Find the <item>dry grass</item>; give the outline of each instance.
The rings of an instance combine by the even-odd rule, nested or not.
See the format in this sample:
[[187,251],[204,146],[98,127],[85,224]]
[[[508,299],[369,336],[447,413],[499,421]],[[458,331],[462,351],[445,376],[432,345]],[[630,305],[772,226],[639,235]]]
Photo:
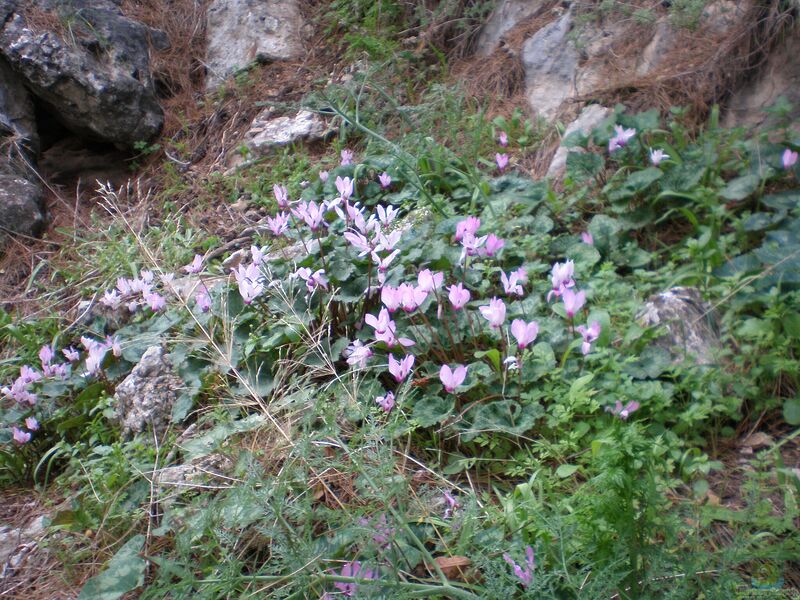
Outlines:
[[596,66],[610,84],[576,101],[597,100],[607,105],[623,101],[630,110],[636,111],[655,108],[665,113],[672,106],[683,106],[689,108],[689,120],[699,125],[705,121],[712,106],[721,103],[765,61],[769,52],[794,23],[791,9],[780,9],[777,2],[768,0],[752,4],[736,26],[724,31],[716,31],[712,22],[702,23],[697,30],[676,29],[675,40],[654,70],[642,77],[632,74],[630,67],[653,37],[653,29],[641,26],[638,33],[621,37],[608,52],[591,60],[586,66]]

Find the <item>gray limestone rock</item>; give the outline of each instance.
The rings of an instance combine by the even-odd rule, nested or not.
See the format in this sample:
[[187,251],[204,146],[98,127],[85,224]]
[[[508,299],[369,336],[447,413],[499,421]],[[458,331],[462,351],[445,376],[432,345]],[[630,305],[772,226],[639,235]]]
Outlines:
[[127,377],[117,386],[114,396],[117,403],[117,417],[122,427],[124,436],[142,432],[149,427],[160,433],[168,426],[173,406],[183,387],[183,381],[173,373],[172,368],[161,346],[151,346],[145,352],[138,363]]
[[637,319],[644,326],[665,326],[666,332],[656,343],[670,352],[676,363],[691,360],[702,365],[716,364],[720,348],[720,324],[715,310],[704,300],[698,288],[677,287],[649,297]]
[[[129,147],[136,142],[151,139],[160,132],[163,122],[163,113],[156,99],[149,72],[148,38],[152,32],[140,23],[124,17],[116,3],[105,0],[26,0],[27,4],[11,0],[1,0],[0,15],[7,14],[0,28],[0,54],[24,81],[26,87],[66,126],[77,134]],[[31,9],[57,15],[58,22],[64,22],[68,25],[52,31],[37,24],[29,27],[26,15]]]
[[526,86],[526,95],[531,108],[542,117],[551,118],[556,114],[562,103],[576,94],[575,79],[579,61],[579,54],[572,41],[568,39],[568,34],[572,27],[572,14],[568,12],[557,20],[542,28],[523,44],[522,59],[525,70]]
[[6,578],[22,565],[30,555],[37,551],[40,541],[44,536],[46,515],[40,515],[29,522],[25,528],[15,529],[4,526],[0,527],[0,581]]
[[42,228],[44,220],[42,208],[42,186],[32,169],[39,147],[39,139],[36,127],[34,107],[31,98],[19,79],[4,60],[0,57],[0,244],[8,234],[37,235]]
[[800,25],[795,25],[794,29],[789,31],[780,45],[771,53],[755,78],[736,91],[730,99],[722,122],[725,127],[766,125],[771,118],[764,110],[775,103],[779,97],[783,96],[794,106],[790,118],[796,131],[800,131],[800,62],[797,58],[800,54]]
[[256,61],[260,62],[291,59],[301,56],[303,51],[302,33],[304,25],[297,0],[212,0],[207,9],[207,89],[213,89],[223,82],[228,76]]
[[488,56],[496,49],[503,36],[525,20],[540,14],[547,3],[543,0],[501,0],[495,7],[490,17],[483,27],[476,43],[476,53],[481,56]]
[[[613,112],[609,109],[597,104],[592,104],[585,107],[578,116],[566,129],[563,138],[565,139],[576,132],[580,132],[587,135]],[[582,148],[568,148],[560,145],[548,168],[546,175],[552,178],[560,178],[564,173],[566,165],[567,156],[569,152],[583,152]]]
[[28,179],[7,164],[0,163],[0,244],[8,234],[30,236],[36,236],[40,234],[44,224],[44,216],[42,210],[42,187],[38,182]]

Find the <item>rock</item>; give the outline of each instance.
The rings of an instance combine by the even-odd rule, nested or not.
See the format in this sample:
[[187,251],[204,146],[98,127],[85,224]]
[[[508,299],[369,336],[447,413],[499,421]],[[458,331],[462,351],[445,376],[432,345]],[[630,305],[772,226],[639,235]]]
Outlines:
[[668,19],[661,19],[656,25],[651,41],[647,45],[642,52],[635,70],[637,76],[643,77],[658,67],[666,55],[674,46],[676,37],[675,30],[670,24]]
[[7,233],[34,236],[38,235],[43,227],[44,217],[42,206],[42,187],[32,168],[39,148],[39,139],[36,127],[33,102],[19,79],[4,60],[0,57],[0,148],[4,149],[0,155],[0,244],[5,238]]
[[147,428],[152,428],[158,433],[162,432],[169,424],[173,406],[178,397],[180,391],[184,386],[182,380],[172,372],[172,367],[168,361],[161,346],[151,346],[145,352],[138,363],[127,377],[117,386],[114,396],[117,406],[117,417],[123,429],[123,436],[142,432]]
[[677,287],[650,297],[645,304],[637,319],[644,327],[664,325],[667,332],[657,340],[656,344],[668,350],[672,355],[676,364],[688,359],[702,365],[716,364],[718,354],[721,349],[719,334],[719,320],[715,310],[703,300],[700,291],[695,288]]
[[[580,114],[566,129],[562,138],[565,140],[571,135],[577,132],[587,135],[595,128],[601,124],[612,112],[610,109],[597,104],[592,104],[585,107]],[[556,178],[561,177],[564,173],[566,165],[567,156],[569,152],[584,152],[583,148],[569,148],[562,145],[557,150],[548,168],[547,177]]]
[[34,161],[39,151],[39,136],[37,131],[33,101],[20,79],[12,70],[5,60],[0,57],[0,137],[13,139],[3,141],[4,145],[10,140],[14,145],[11,149],[14,155],[26,158],[30,161]]
[[34,237],[40,234],[44,224],[44,217],[42,209],[42,200],[43,194],[41,185],[22,176],[0,158],[0,244],[8,233]]
[[481,31],[476,44],[476,54],[483,56],[488,56],[494,52],[503,36],[522,22],[539,14],[547,3],[542,0],[501,0],[494,9]]
[[37,550],[39,543],[44,536],[46,515],[40,515],[29,522],[25,528],[15,529],[7,527],[0,527],[0,581],[13,574],[14,570],[18,569],[29,556]]
[[266,109],[254,119],[244,137],[243,143],[249,151],[245,157],[238,151],[231,154],[228,163],[232,173],[235,169],[244,167],[261,157],[268,154],[276,147],[283,146],[303,141],[315,141],[323,138],[327,130],[324,121],[315,113],[303,110],[291,117],[287,116],[273,117],[271,109]]
[[278,117],[272,117],[269,111],[262,112],[255,118],[245,136],[245,144],[254,154],[261,155],[268,154],[275,146],[283,146],[302,141],[314,141],[322,138],[326,130],[325,124],[317,114],[304,110],[291,117],[284,116]]
[[168,467],[161,469],[158,473],[156,479],[159,487],[190,487],[194,484],[201,484],[208,481],[218,475],[225,475],[233,471],[234,465],[232,461],[224,455],[215,453],[193,459],[187,464]]
[[[7,13],[0,32],[0,54],[24,81],[25,85],[67,128],[80,135],[125,146],[152,139],[160,132],[163,122],[163,113],[156,99],[149,72],[147,39],[150,29],[123,16],[117,4],[109,0],[27,0],[23,11],[23,3],[12,0],[1,0],[0,14]],[[29,29],[26,16],[33,10],[51,14],[56,11],[60,16],[59,22],[67,20],[69,24],[69,37],[65,40],[65,32],[51,31],[33,25]]]
[[256,61],[262,62],[297,58],[303,54],[302,38],[303,24],[297,0],[213,0],[207,8],[207,44],[206,65],[208,70],[206,82],[207,89],[214,89],[230,75]]
[[793,31],[788,32],[783,41],[768,57],[756,76],[733,94],[729,101],[722,121],[725,127],[745,126],[749,127],[766,126],[775,118],[765,113],[764,109],[774,104],[783,95],[794,107],[788,116],[795,130],[800,132],[800,62],[796,58],[800,53],[800,30],[796,24]]
[[539,30],[523,44],[522,59],[525,71],[526,87],[526,95],[531,108],[542,117],[551,118],[556,114],[562,103],[576,94],[575,77],[580,57],[572,41],[567,38],[573,24],[571,12],[567,12],[562,17]]

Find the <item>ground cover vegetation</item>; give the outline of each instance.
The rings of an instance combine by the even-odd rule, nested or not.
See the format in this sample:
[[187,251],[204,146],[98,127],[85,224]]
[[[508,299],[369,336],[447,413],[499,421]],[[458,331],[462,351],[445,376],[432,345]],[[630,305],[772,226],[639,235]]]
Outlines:
[[[424,4],[336,2],[325,28],[345,28],[344,45],[369,63],[348,81],[321,85],[303,98],[304,105],[328,115],[340,134],[326,149],[290,148],[237,173],[208,179],[206,192],[232,204],[244,193],[267,214],[264,227],[223,266],[218,242],[188,224],[176,202],[183,188],[162,186],[163,214],[145,229],[127,209],[121,192],[105,185],[99,192],[111,220],[105,233],[76,241],[74,253],[93,267],[92,276],[62,271],[94,304],[81,319],[27,318],[0,312],[3,345],[0,475],[4,484],[34,486],[52,503],[50,550],[62,564],[64,584],[82,586],[81,598],[162,597],[390,598],[757,598],[761,588],[797,587],[798,472],[800,284],[800,141],[777,104],[771,129],[755,132],[720,127],[715,107],[698,129],[694,109],[630,111],[621,105],[593,132],[562,141],[570,149],[563,184],[531,179],[523,168],[549,132],[517,110],[494,116],[447,80],[447,60],[405,49],[392,24],[405,24],[463,41],[485,6],[442,2],[459,14],[430,12]],[[656,343],[664,328],[642,326],[636,316],[648,295],[675,286],[697,286],[719,317],[721,348],[707,364],[679,359]],[[162,344],[183,384],[165,430],[129,435],[115,421],[114,388],[153,344]],[[228,465],[171,485],[168,466],[201,462],[211,457]],[[754,430],[770,434],[757,453],[742,463],[736,448]],[[411,65],[420,80],[407,83],[397,76]]]

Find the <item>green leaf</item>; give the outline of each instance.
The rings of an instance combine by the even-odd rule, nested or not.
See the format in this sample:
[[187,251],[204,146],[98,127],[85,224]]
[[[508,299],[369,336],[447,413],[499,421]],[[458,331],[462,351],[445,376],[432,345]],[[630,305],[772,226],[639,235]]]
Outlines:
[[500,364],[500,352],[496,349],[491,349],[487,351],[476,351],[474,354],[475,358],[480,359],[484,358],[488,359],[494,368],[496,372],[500,372],[501,369]]
[[556,470],[556,476],[563,479],[572,476],[579,469],[579,465],[565,464],[561,464]]
[[543,408],[537,403],[527,404],[523,406],[512,400],[498,400],[482,406],[476,409],[472,425],[472,431],[467,434],[475,434],[485,431],[498,431],[515,435],[521,435],[534,426],[536,420],[544,414]]
[[663,172],[659,169],[654,167],[649,167],[645,169],[631,173],[622,185],[618,189],[613,189],[613,183],[609,184],[608,198],[612,201],[617,201],[627,199],[639,193],[644,191],[652,184],[663,176]]
[[569,152],[567,156],[566,165],[566,173],[567,177],[577,182],[581,182],[594,177],[602,171],[605,165],[605,161],[604,157],[596,153],[584,152]]
[[600,214],[593,217],[588,227],[589,231],[592,235],[595,247],[602,252],[610,250],[618,245],[619,235],[623,228],[619,220]]
[[800,397],[785,400],[783,407],[783,415],[786,423],[793,426],[800,425]]
[[745,199],[758,189],[760,182],[760,177],[753,174],[749,174],[731,180],[720,193],[720,196],[727,200],[736,201]]
[[139,554],[143,547],[145,539],[144,535],[136,535],[126,542],[109,562],[105,571],[87,581],[80,593],[77,600],[116,600],[125,594],[143,585],[146,562]]
[[449,394],[446,398],[434,395],[427,395],[418,400],[414,406],[412,417],[416,421],[423,427],[430,427],[443,421],[450,416],[454,408],[454,399],[453,395]]

